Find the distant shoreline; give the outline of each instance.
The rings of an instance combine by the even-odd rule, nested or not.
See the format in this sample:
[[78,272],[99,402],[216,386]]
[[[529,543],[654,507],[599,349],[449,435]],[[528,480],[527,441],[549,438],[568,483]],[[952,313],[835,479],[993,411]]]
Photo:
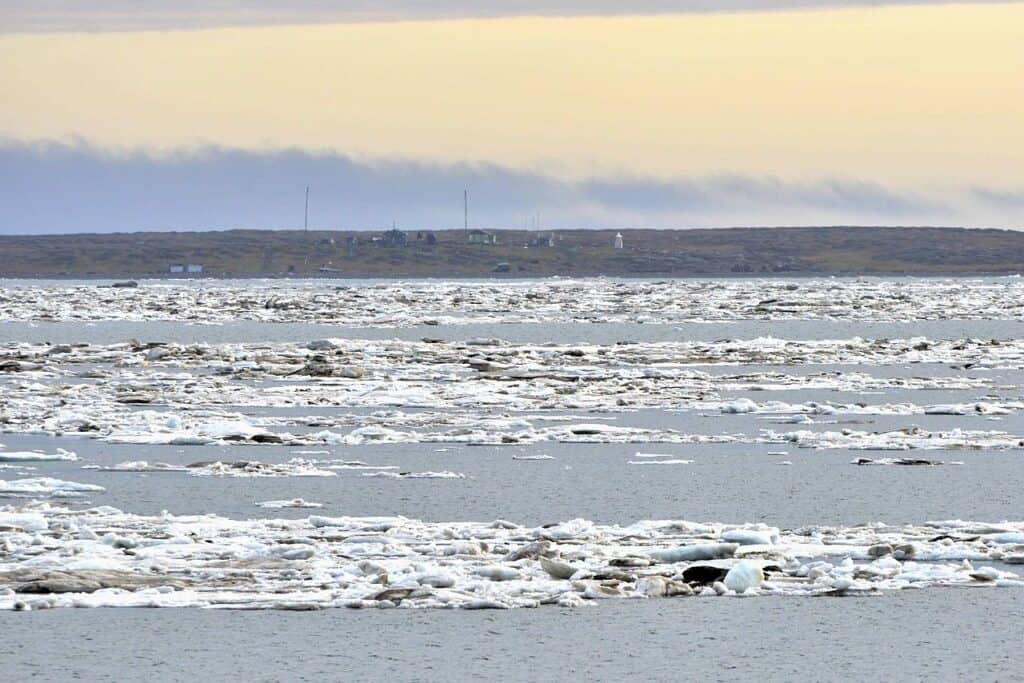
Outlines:
[[416,281],[489,281],[522,282],[542,280],[604,279],[628,280],[728,280],[785,279],[802,280],[834,278],[839,279],[873,278],[882,279],[963,279],[1024,277],[1022,272],[931,272],[927,273],[885,272],[792,273],[718,274],[701,274],[689,275],[667,274],[651,274],[535,275],[537,276],[491,274],[487,275],[419,276],[388,275],[374,276],[332,276],[232,275],[228,276],[214,275],[191,278],[177,278],[149,275],[116,274],[108,276],[93,275],[71,276],[0,275],[0,281],[80,281],[110,286],[117,282],[136,282],[140,285],[160,283],[215,282],[269,280],[282,282],[315,281],[329,282]]
[[[0,278],[81,280],[304,279],[345,280],[376,279],[516,279],[604,277],[639,279],[675,278],[846,277],[973,277],[1010,276],[1024,273],[1024,232],[990,229],[842,226],[814,228],[740,228],[667,230],[659,229],[526,231],[522,230],[426,230],[369,232],[240,230],[203,232],[157,232],[21,236],[0,236]],[[616,234],[622,234],[621,248],[616,248]],[[190,267],[197,273],[179,272]]]

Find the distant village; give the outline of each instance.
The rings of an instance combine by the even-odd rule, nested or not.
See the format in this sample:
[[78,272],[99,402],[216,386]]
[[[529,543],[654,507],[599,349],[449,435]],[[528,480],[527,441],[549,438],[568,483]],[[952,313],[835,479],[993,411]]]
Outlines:
[[712,230],[606,229],[563,229],[542,231],[525,229],[469,229],[403,230],[394,225],[386,230],[368,231],[241,229],[237,230],[0,236],[0,277],[107,278],[127,279],[161,277],[175,279],[273,277],[373,278],[608,276],[658,277],[856,274],[1003,274],[1024,272],[1024,232],[949,228],[828,227],[812,228],[736,228]]
[[[406,247],[412,244],[436,245],[439,241],[434,231],[404,231],[395,227],[382,233],[349,234],[340,239],[340,243],[348,258],[357,258],[361,244],[397,248]],[[554,249],[563,238],[554,232],[529,235],[527,239],[518,245],[525,249]],[[499,233],[480,229],[464,230],[465,244],[479,246],[499,246]],[[166,271],[169,275],[182,277],[189,276],[202,276],[204,272],[204,265],[200,263],[170,263]],[[318,273],[326,275],[343,273],[343,269],[337,267],[329,261],[317,268]],[[624,250],[624,238],[618,231],[607,246],[613,250]],[[339,239],[333,237],[323,237],[317,242],[320,246],[329,248],[338,247]],[[507,261],[495,262],[492,272],[499,273],[511,272],[512,266]],[[294,264],[287,269],[288,274],[294,274],[300,271]]]

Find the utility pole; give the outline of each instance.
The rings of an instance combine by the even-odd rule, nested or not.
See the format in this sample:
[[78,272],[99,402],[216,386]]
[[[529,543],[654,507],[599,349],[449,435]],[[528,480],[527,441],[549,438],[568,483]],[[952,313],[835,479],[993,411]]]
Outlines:
[[468,190],[464,189],[464,229],[468,231]]
[[306,186],[305,195],[305,201],[304,224],[304,230],[308,232],[308,219],[309,197],[309,186]]

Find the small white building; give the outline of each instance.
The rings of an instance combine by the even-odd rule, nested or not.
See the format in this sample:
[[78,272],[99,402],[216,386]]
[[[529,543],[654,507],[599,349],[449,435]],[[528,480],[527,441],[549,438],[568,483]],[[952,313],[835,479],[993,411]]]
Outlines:
[[201,274],[203,271],[203,266],[200,264],[188,264],[186,267],[186,272],[190,274]]
[[621,233],[616,233],[614,240],[614,249],[619,250],[623,249],[623,238]]
[[497,235],[483,230],[473,229],[468,234],[468,242],[471,244],[481,244],[492,245],[497,244]]
[[181,274],[185,272],[185,264],[171,264],[169,267],[169,274]]

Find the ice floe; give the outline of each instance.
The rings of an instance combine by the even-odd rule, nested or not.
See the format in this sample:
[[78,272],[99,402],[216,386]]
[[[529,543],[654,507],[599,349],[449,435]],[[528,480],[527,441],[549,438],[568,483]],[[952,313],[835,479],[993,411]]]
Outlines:
[[921,458],[879,458],[875,459],[869,458],[857,458],[851,462],[857,465],[887,465],[910,466],[932,466],[949,464],[950,465],[962,465],[964,462],[956,461],[946,462],[938,460],[932,460]]
[[55,453],[45,453],[37,451],[0,451],[0,462],[10,463],[33,462],[74,461],[78,459],[76,453],[58,448]]
[[953,429],[946,431],[932,431],[913,426],[898,430],[886,432],[869,432],[850,429],[820,432],[805,430],[782,433],[766,430],[763,439],[769,443],[790,443],[801,448],[871,450],[890,450],[899,451],[923,449],[932,450],[1024,449],[1024,438],[998,431]]
[[[1024,581],[1010,567],[1024,561],[1024,523],[929,522],[923,525],[779,528],[756,524],[737,525],[669,520],[642,521],[626,526],[607,526],[580,519],[542,527],[524,527],[507,521],[430,523],[402,517],[325,517],[235,520],[217,516],[133,515],[107,506],[74,510],[37,501],[18,507],[0,507],[0,609],[30,610],[60,607],[198,607],[233,609],[412,608],[508,608],[547,605],[577,606],[601,599],[703,596],[786,596],[878,594],[912,588],[971,587],[1024,587]],[[268,501],[265,506],[296,507],[306,501]]]
[[283,463],[269,463],[257,461],[223,461],[201,462],[192,463],[187,466],[189,473],[195,476],[261,477],[331,477],[336,476],[335,472],[320,468],[312,462],[296,458]]
[[667,458],[663,459],[656,459],[636,460],[626,461],[630,465],[686,465],[695,463],[690,459]]
[[360,476],[366,477],[393,478],[426,479],[463,479],[467,477],[463,474],[450,471],[401,472],[385,471],[365,472]]
[[[862,367],[915,363],[969,363],[977,367],[1024,367],[1024,344],[1018,341],[850,340],[801,341],[761,339],[708,342],[644,342],[604,345],[527,344],[482,340],[488,343],[332,340],[315,343],[147,344],[74,345],[71,352],[53,353],[49,344],[0,344],[0,359],[37,360],[41,370],[30,377],[23,372],[0,373],[5,408],[0,431],[51,436],[83,436],[113,443],[145,445],[352,446],[379,443],[724,443],[757,441],[757,435],[720,429],[713,435],[615,424],[615,415],[648,409],[684,412],[742,422],[743,415],[778,423],[808,424],[885,416],[941,416],[994,419],[1021,413],[1024,402],[986,376],[956,372],[875,374],[854,370],[796,371],[801,366],[823,363],[848,363]],[[756,400],[750,397],[727,398],[736,392],[802,391],[899,393],[903,401]],[[977,399],[956,403],[907,400],[910,394],[928,390],[973,390]],[[345,408],[311,415],[296,409]],[[727,371],[708,371],[714,365],[730,367]],[[357,367],[359,372],[335,370]]]
[[256,503],[256,506],[267,509],[284,509],[295,508],[299,509],[308,508],[319,508],[324,507],[322,503],[307,501],[301,498],[286,500],[273,500],[260,502]]
[[101,493],[105,491],[104,487],[98,485],[79,483],[48,477],[35,477],[5,481],[0,479],[0,496],[15,497],[39,497],[70,498],[81,497],[88,493]]
[[[696,280],[555,279],[494,282],[485,287],[475,283],[414,280],[340,285],[329,281],[191,282],[142,281],[138,287],[117,289],[77,284],[25,284],[0,288],[4,303],[0,319],[32,321],[86,321],[90,320],[177,321],[208,324],[240,320],[267,322],[311,322],[373,327],[509,322],[530,323],[595,322],[674,323],[692,321],[777,320],[852,320],[861,321],[977,319],[997,310],[1008,317],[1020,313],[1024,285],[1017,279],[951,279],[929,278],[908,280],[811,278],[798,281],[776,279]],[[314,350],[331,350],[330,340],[317,340]],[[67,344],[56,354],[73,356],[78,349]]]
[[335,472],[320,468],[315,461],[310,461],[299,458],[294,458],[282,463],[269,463],[252,460],[224,461],[219,460],[194,462],[186,465],[175,465],[161,462],[135,461],[124,462],[105,467],[92,466],[92,468],[105,472],[178,473],[187,473],[193,476],[260,477],[331,477],[336,476]]
[[85,466],[92,469],[109,472],[185,472],[189,471],[189,467],[160,462],[136,461],[127,461],[104,467],[95,465]]

